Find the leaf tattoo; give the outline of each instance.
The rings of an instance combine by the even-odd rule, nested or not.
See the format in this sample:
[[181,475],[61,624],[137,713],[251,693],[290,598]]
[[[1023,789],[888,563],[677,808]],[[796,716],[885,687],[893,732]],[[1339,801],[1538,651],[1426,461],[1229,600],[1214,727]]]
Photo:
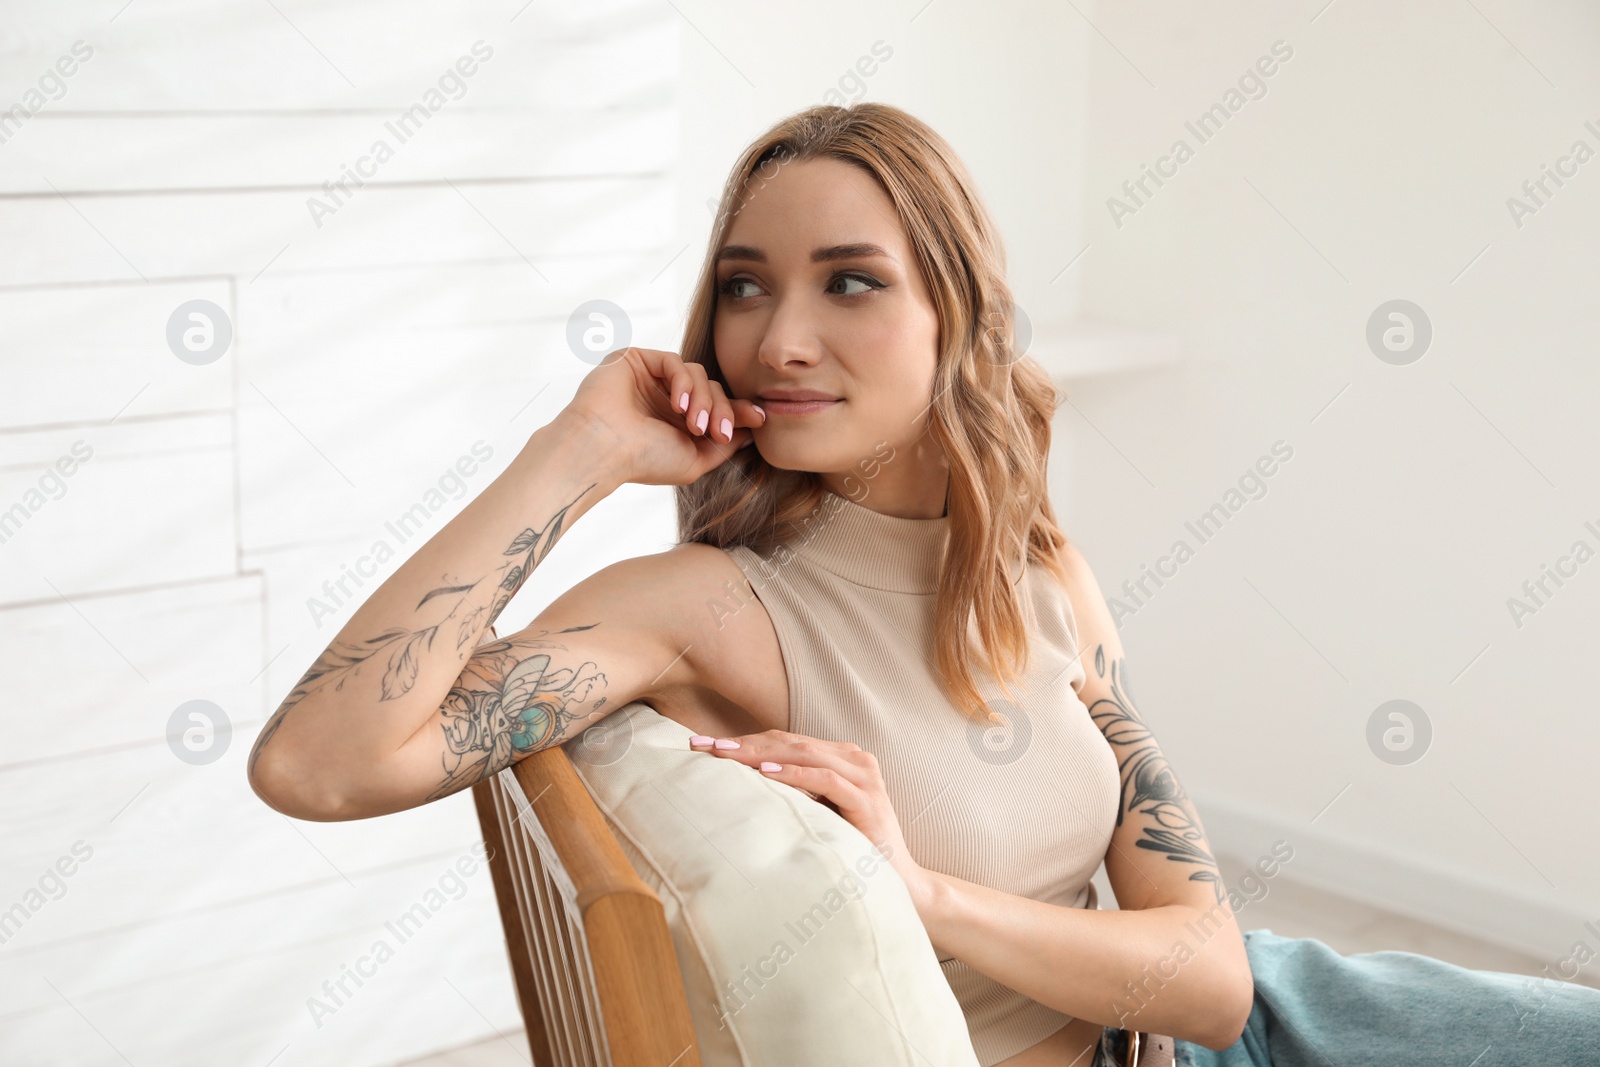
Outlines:
[[[1123,681],[1124,659],[1120,657],[1109,666],[1109,696],[1096,699],[1088,711],[1116,753],[1121,771],[1121,788],[1116,823],[1120,828],[1126,816],[1136,812],[1148,818],[1136,847],[1164,854],[1169,861],[1193,864],[1200,868],[1191,873],[1188,880],[1209,883],[1219,905],[1226,899],[1221,877],[1190,800],[1158,745],[1155,737],[1133,705]],[[1104,680],[1108,675],[1104,646],[1097,646],[1094,659],[1095,673]]]
[[[321,653],[276,710],[258,736],[248,761],[248,772],[253,774],[260,755],[287,717],[306,696],[332,682],[336,691],[370,659],[387,656],[387,663],[379,683],[379,702],[396,701],[415,687],[425,659],[442,627],[454,618],[472,592],[483,584],[484,577],[469,583],[444,585],[428,591],[413,609],[419,611],[437,596],[457,597],[448,614],[431,625],[412,630],[397,626],[353,644],[334,641]],[[552,516],[542,529],[527,528],[515,536],[503,555],[510,558],[502,566],[493,605],[468,605],[458,624],[452,652],[456,653],[491,627],[535,566],[547,556],[562,531],[570,509],[596,486],[592,482]]]

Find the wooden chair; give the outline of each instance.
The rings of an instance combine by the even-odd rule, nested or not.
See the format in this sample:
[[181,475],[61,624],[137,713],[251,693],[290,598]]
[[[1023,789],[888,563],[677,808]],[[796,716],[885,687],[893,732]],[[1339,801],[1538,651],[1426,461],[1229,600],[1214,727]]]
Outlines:
[[639,878],[563,748],[542,750],[472,787],[480,826],[491,853],[489,863],[520,1006],[536,1067],[697,1067],[701,1064],[686,996],[663,906],[657,894]]

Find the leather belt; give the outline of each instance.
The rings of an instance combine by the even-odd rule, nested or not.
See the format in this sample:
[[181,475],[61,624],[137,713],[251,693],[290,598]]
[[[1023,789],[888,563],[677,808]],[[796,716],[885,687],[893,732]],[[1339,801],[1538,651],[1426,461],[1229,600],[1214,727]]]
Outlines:
[[1123,1029],[1124,1049],[1120,1067],[1173,1067],[1175,1059],[1175,1043],[1172,1037]]

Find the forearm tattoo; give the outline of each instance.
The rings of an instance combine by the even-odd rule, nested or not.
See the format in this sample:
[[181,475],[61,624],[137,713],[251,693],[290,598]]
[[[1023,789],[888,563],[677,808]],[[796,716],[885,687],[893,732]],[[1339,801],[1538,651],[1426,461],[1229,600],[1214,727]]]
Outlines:
[[[567,646],[545,637],[546,633],[500,640],[478,648],[440,709],[446,751],[442,756],[443,781],[426,799],[435,800],[486,778],[531,753],[563,743],[576,733],[575,725],[587,720],[606,705],[606,696],[594,694],[605,687],[606,678],[591,661],[574,668],[554,666],[548,650],[565,651]],[[555,636],[592,629],[592,624],[557,631]]]
[[[330,684],[337,691],[370,660],[384,665],[376,696],[380,702],[394,701],[408,694],[416,683],[422,661],[442,635],[453,642],[455,653],[487,631],[535,567],[545,558],[561,535],[569,510],[594,487],[593,482],[563,507],[540,529],[529,527],[517,535],[503,552],[504,562],[474,582],[439,586],[423,596],[413,610],[417,613],[437,597],[455,597],[449,612],[435,623],[415,629],[393,627],[356,643],[334,641],[314,661],[263,728],[249,756],[248,771],[253,773],[261,753],[291,711],[308,695]],[[486,603],[473,603],[473,592],[486,587],[494,582]]]
[[1137,847],[1164,854],[1169,861],[1197,865],[1188,880],[1209,883],[1219,905],[1226,899],[1221,878],[1193,806],[1148,726],[1134,707],[1123,686],[1123,658],[1109,663],[1109,678],[1104,646],[1097,646],[1093,665],[1098,678],[1108,679],[1110,695],[1096,699],[1088,710],[1116,754],[1122,775],[1116,826],[1121,827],[1126,817],[1137,813],[1146,817]]

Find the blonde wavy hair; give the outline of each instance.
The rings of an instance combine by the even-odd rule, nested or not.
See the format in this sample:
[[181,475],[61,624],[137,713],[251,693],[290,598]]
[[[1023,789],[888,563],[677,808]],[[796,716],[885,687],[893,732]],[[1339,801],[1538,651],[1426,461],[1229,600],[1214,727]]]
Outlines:
[[[728,390],[714,352],[713,321],[717,297],[714,259],[753,180],[767,181],[786,163],[826,157],[858,166],[874,177],[892,201],[937,309],[940,336],[928,431],[948,458],[950,535],[935,601],[936,660],[941,688],[962,713],[982,724],[998,721],[974,683],[969,630],[973,617],[990,673],[1003,690],[1028,667],[1028,632],[1011,571],[1024,552],[1066,585],[1066,541],[1049,503],[1046,474],[1053,414],[1063,398],[1040,365],[1015,351],[1014,308],[1001,240],[963,164],[939,133],[891,104],[864,102],[847,107],[819,105],[788,116],[747,146],[728,176],[686,322],[681,352]],[[774,468],[751,446],[676,492],[679,541],[747,547],[763,556],[801,535],[825,496],[818,473]]]

